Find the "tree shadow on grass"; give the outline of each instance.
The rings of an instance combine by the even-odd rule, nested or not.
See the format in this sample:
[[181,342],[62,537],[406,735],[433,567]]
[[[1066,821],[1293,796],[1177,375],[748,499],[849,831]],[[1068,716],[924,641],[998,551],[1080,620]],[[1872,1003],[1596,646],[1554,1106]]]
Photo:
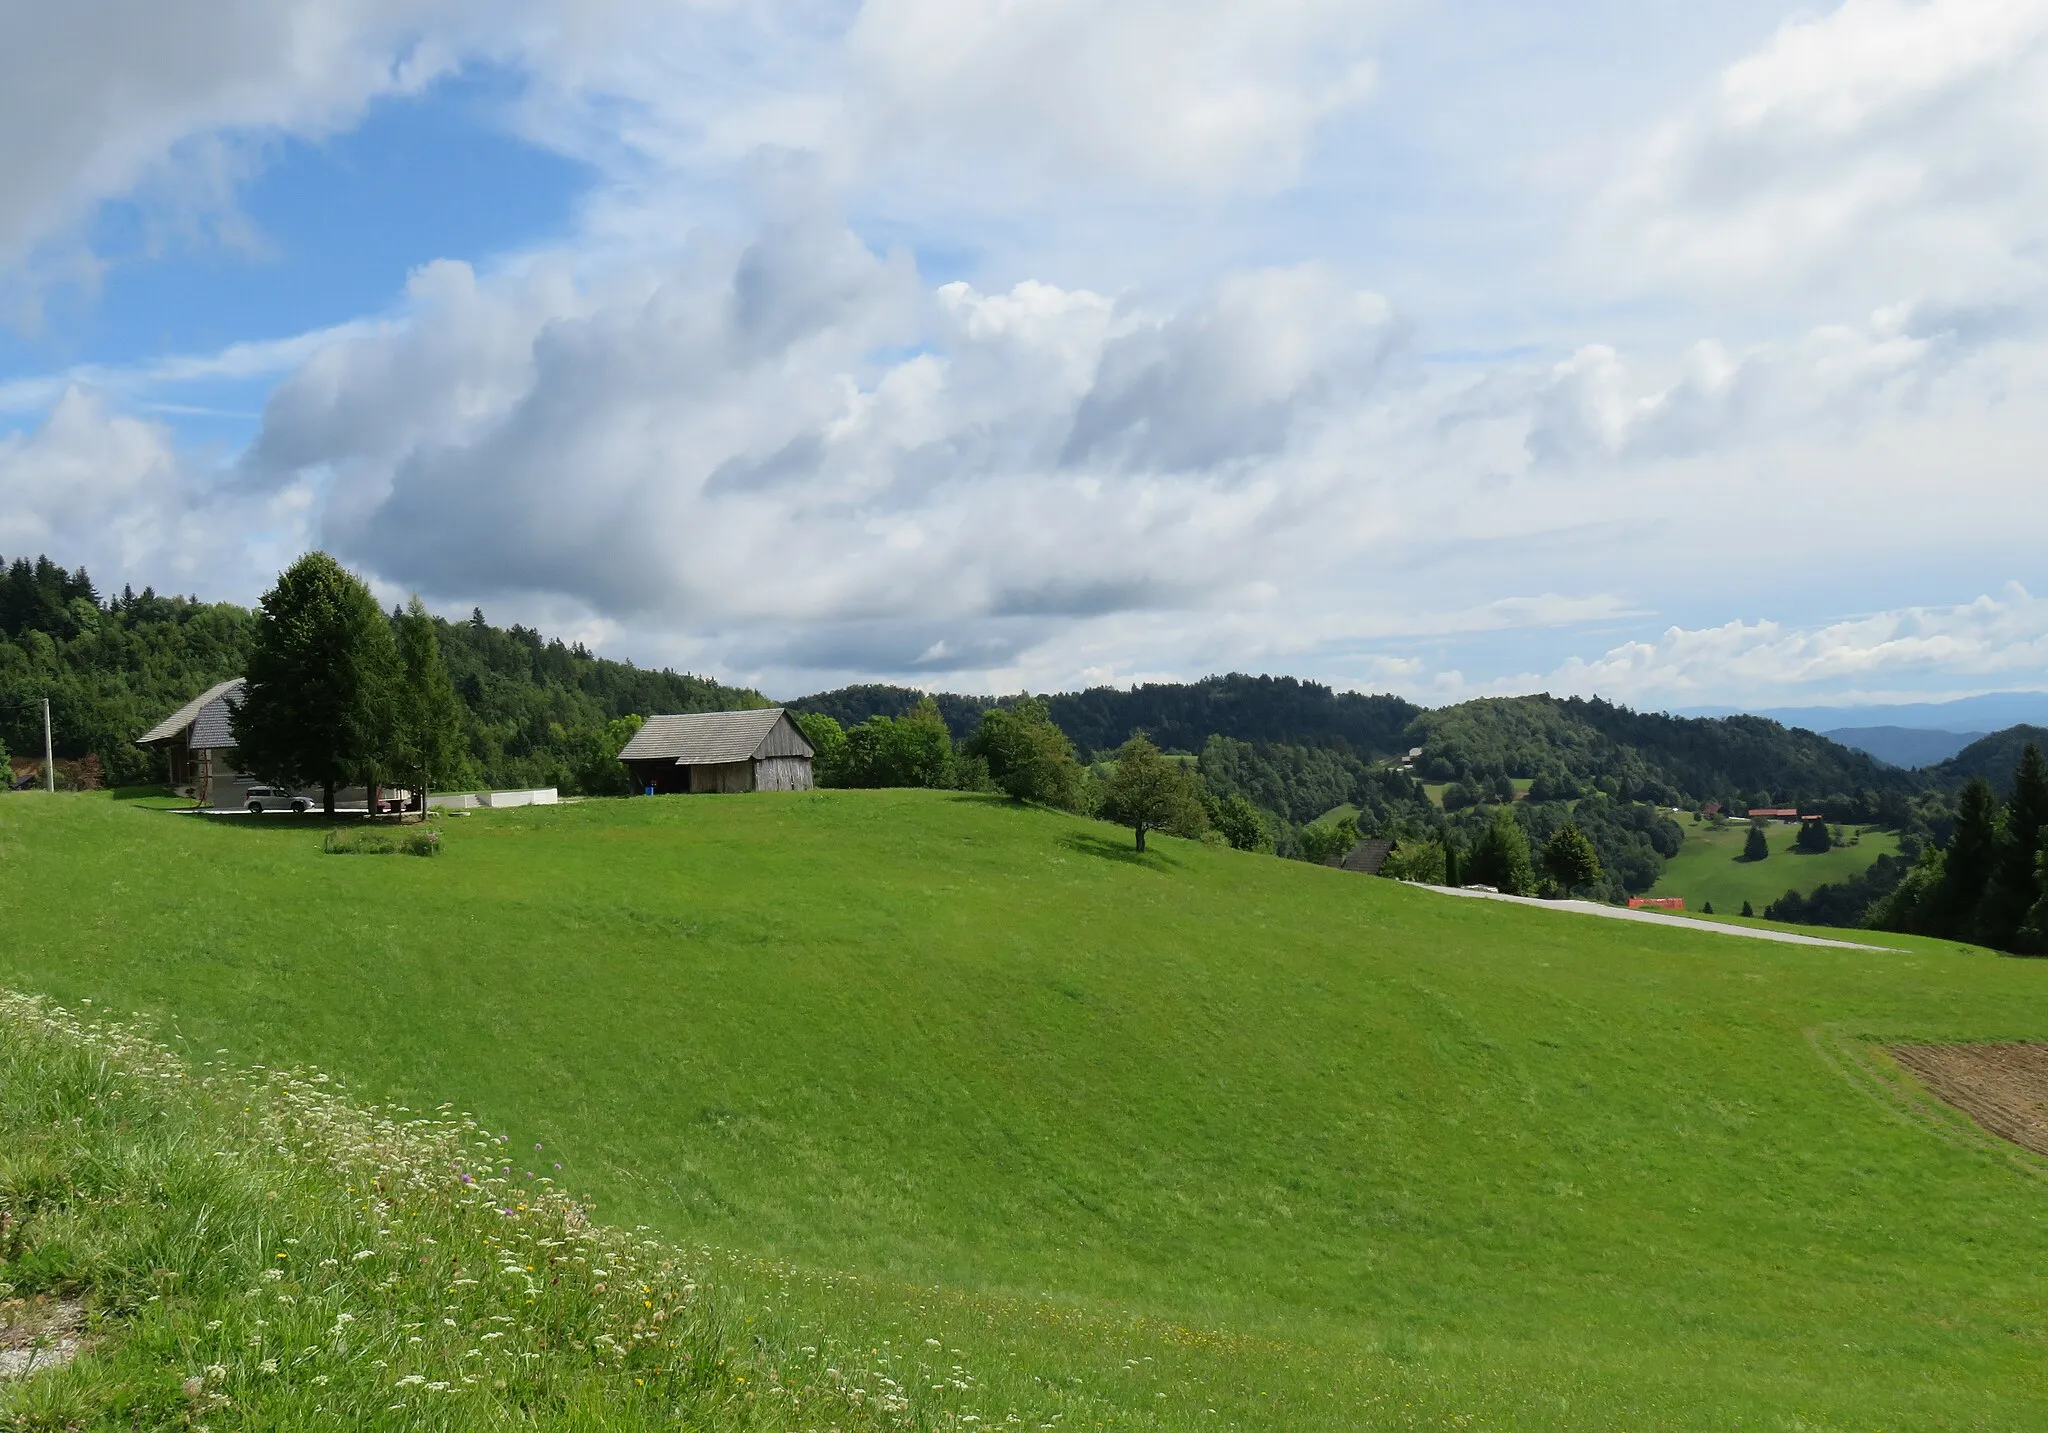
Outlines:
[[373,820],[360,811],[338,811],[332,817],[324,815],[317,807],[305,813],[272,812],[259,816],[227,811],[187,811],[166,813],[200,821],[209,827],[239,833],[238,839],[294,842],[310,838],[317,846],[328,831],[368,829],[384,830],[394,834],[402,830],[416,829],[416,823],[402,824],[388,817]]
[[1183,862],[1155,847],[1140,854],[1130,838],[1114,838],[1087,831],[1071,831],[1059,837],[1060,844],[1080,854],[1156,871],[1178,870],[1183,868]]

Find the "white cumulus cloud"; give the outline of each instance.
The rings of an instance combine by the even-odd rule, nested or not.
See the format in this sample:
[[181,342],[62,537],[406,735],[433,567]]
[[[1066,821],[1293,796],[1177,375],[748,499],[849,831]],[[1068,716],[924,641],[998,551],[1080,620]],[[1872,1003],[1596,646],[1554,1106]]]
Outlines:
[[1635,167],[1608,193],[1599,234],[1603,262],[1621,260],[1646,283],[1704,286],[1724,294],[1740,291],[1778,302],[1797,292],[1971,304],[2002,301],[2036,290],[2042,281],[2041,244],[2048,239],[2048,174],[2039,159],[2048,138],[2048,0],[1848,0],[1825,14],[1786,21],[1765,45],[1728,67],[1692,110],[1659,128]]

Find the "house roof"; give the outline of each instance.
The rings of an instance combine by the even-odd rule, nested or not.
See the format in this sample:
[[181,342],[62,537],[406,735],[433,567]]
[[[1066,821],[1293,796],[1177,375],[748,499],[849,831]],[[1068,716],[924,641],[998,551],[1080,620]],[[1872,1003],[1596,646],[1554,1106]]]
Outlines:
[[137,739],[139,745],[160,745],[184,736],[191,749],[219,749],[232,747],[234,743],[229,727],[231,707],[238,706],[245,679],[238,677],[217,684],[187,703]]
[[1368,838],[1358,843],[1338,862],[1342,869],[1375,876],[1396,844],[1391,838]]
[[652,716],[618,754],[621,761],[672,760],[678,765],[724,764],[744,761],[756,756],[787,712],[781,708]]

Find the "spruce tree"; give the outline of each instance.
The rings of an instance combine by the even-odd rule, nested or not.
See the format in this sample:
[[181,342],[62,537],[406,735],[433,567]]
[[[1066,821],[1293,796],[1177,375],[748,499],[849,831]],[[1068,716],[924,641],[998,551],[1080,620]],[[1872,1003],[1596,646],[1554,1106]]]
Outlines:
[[403,772],[416,784],[422,811],[428,789],[455,782],[465,763],[466,746],[462,731],[462,710],[442,657],[434,620],[416,594],[395,624],[401,680],[394,699],[397,750]]
[[1935,896],[1935,930],[1930,933],[1964,940],[1975,936],[1981,908],[1998,856],[1999,803],[1989,783],[1980,777],[1967,781],[1959,795],[1954,828],[1944,852],[1943,881]]
[[1533,892],[1535,881],[1526,834],[1510,807],[1501,806],[1494,809],[1488,823],[1481,831],[1465,864],[1464,879],[1473,884],[1491,885],[1503,893],[1523,895]]
[[336,788],[356,782],[375,782],[396,772],[394,692],[399,665],[390,622],[366,586],[324,552],[312,552],[298,559],[259,602],[242,701],[230,721],[243,766],[261,776],[287,785],[319,785],[324,813],[333,814]]
[[1749,862],[1762,861],[1770,855],[1767,836],[1761,822],[1751,824],[1741,860]]
[[1543,848],[1542,863],[1545,872],[1568,898],[1576,888],[1598,883],[1603,875],[1596,851],[1590,841],[1575,823],[1568,822],[1557,830]]
[[2024,749],[2015,770],[2013,790],[1998,829],[1992,871],[1979,913],[1977,938],[1996,949],[2015,950],[2020,929],[2043,894],[2036,866],[2044,831],[2048,829],[2048,766],[2038,745],[2030,743]]

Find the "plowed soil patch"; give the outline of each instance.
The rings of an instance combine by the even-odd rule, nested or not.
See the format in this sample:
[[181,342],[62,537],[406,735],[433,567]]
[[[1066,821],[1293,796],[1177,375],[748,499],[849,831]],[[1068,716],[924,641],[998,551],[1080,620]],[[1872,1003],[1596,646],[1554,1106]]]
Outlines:
[[1963,1110],[1984,1128],[2039,1154],[2048,1155],[2048,1042],[1951,1045],[1911,1045],[1891,1047],[1890,1054],[1944,1100]]

